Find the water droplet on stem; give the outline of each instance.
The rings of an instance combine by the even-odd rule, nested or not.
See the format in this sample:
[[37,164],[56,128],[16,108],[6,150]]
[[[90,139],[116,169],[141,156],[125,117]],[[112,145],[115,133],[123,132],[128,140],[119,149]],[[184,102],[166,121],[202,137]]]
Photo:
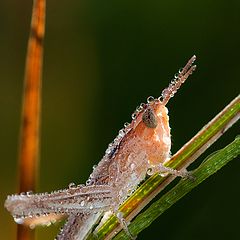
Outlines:
[[147,98],[147,102],[150,103],[154,101],[154,97],[152,96],[150,96]]

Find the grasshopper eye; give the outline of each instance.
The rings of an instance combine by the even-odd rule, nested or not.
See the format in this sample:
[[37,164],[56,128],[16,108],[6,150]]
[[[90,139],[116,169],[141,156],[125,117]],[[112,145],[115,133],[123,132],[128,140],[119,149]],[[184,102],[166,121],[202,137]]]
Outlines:
[[158,123],[157,120],[157,119],[152,109],[151,108],[147,108],[149,109],[146,109],[142,116],[142,120],[147,127],[150,128],[156,128]]

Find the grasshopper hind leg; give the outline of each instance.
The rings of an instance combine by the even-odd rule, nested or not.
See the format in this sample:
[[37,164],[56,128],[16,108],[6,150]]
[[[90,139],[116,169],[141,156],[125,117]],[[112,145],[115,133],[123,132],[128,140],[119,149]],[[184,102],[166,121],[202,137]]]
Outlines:
[[102,214],[100,211],[99,213],[91,214],[87,214],[71,215],[69,216],[67,221],[56,238],[54,239],[57,240],[84,240],[88,236],[91,231],[93,226],[98,222]]

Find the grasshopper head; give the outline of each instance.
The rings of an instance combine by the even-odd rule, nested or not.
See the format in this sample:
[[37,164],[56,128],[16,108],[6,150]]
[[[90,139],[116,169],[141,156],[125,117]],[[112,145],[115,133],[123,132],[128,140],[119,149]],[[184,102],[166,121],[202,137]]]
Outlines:
[[166,105],[171,97],[173,97],[176,92],[185,81],[188,77],[195,70],[196,66],[191,66],[197,57],[193,56],[186,65],[179,73],[166,89],[164,89],[161,95],[157,100],[152,97],[148,97],[148,103],[141,105],[141,108],[136,115],[133,127],[137,136],[142,140],[143,146],[142,146],[146,151],[150,165],[156,165],[165,162],[170,157],[171,139],[169,122],[168,111]]

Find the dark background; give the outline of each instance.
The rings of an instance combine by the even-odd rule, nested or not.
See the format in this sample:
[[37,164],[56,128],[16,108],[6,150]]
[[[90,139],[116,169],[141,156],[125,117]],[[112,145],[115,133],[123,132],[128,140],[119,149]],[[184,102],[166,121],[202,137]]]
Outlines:
[[[92,166],[100,160],[106,148],[126,121],[130,121],[131,114],[138,104],[145,101],[149,95],[158,96],[178,70],[195,53],[198,58],[197,63],[198,69],[168,105],[172,132],[172,152],[175,152],[239,93],[240,53],[240,4],[239,0],[171,1],[150,1],[119,0],[115,1],[83,0],[62,1],[52,0],[47,2],[47,19],[44,63],[43,86],[41,161],[38,190],[43,192],[66,187],[70,182],[84,183],[92,170]],[[32,3],[30,0],[0,0],[0,7],[0,127],[0,154],[1,158],[0,179],[0,239],[14,239],[16,226],[11,216],[2,206],[7,195],[16,192],[18,135],[20,122],[21,102],[25,58]],[[239,238],[240,199],[239,176],[240,164],[239,159],[232,162],[185,197],[152,224],[149,228],[139,235],[139,239],[235,239]],[[239,122],[225,134],[208,152],[208,154],[228,144],[239,132]],[[59,226],[38,229],[38,239],[53,239]]]

